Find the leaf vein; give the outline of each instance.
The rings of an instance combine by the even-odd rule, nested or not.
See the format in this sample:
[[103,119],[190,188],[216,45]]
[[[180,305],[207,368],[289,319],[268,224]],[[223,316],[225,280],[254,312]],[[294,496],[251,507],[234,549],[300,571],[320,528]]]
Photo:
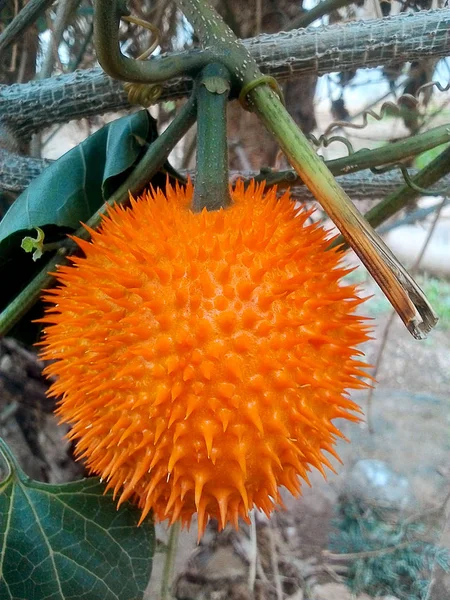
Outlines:
[[[9,597],[13,600],[13,597],[4,577],[3,572],[3,568],[4,560],[6,553],[7,544],[7,540],[11,525],[12,508],[15,491],[14,485],[12,485],[11,495],[8,510],[8,515],[4,535],[4,543],[1,551],[0,560],[0,578],[4,580],[6,588],[8,591]],[[4,490],[1,491],[4,492]]]
[[50,560],[52,565],[55,577],[55,581],[57,582],[60,594],[61,594],[61,600],[64,600],[64,596],[61,585],[61,582],[58,575],[58,571],[54,559],[54,553],[43,528],[40,521],[39,516],[35,510],[32,502],[27,493],[27,491],[24,485],[20,483],[20,486],[35,518],[38,527],[40,531],[48,551]]

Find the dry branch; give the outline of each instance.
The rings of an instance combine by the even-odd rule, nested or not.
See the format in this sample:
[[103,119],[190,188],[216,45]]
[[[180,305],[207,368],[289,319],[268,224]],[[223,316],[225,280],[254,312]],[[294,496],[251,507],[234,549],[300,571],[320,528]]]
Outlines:
[[[305,30],[297,30],[271,35],[264,34],[244,42],[264,72],[269,73],[281,79],[313,73],[322,74],[335,71],[342,71],[365,67],[385,66],[418,59],[443,57],[450,54],[450,8],[434,11],[423,11],[413,14],[404,14],[390,18],[341,24]],[[18,138],[28,138],[31,133],[55,124],[129,107],[122,85],[106,76],[98,69],[91,69],[71,74],[62,75],[38,82],[0,87],[0,121],[14,130]],[[171,79],[164,84],[161,100],[175,99],[188,95],[192,83],[186,79]],[[176,60],[182,63],[188,52],[171,55]],[[150,60],[159,61],[165,57],[157,57]]]
[[39,15],[43,13],[53,4],[54,0],[30,0],[24,7],[14,20],[5,29],[0,36],[0,53],[10,46],[29,27],[32,25]]
[[[367,170],[339,176],[338,181],[353,200],[377,200],[384,197],[405,184],[401,171],[396,170],[381,174],[374,174]],[[22,192],[31,182],[35,178],[42,173],[51,161],[20,156],[0,149],[0,189],[18,193]],[[313,197],[306,187],[301,185],[291,186],[293,196],[300,201],[311,201]],[[257,175],[257,173],[246,172],[240,173],[232,172],[233,180],[240,176],[248,179]],[[450,187],[450,174],[441,180],[439,187],[443,189]],[[417,174],[418,170],[410,169],[411,178]]]

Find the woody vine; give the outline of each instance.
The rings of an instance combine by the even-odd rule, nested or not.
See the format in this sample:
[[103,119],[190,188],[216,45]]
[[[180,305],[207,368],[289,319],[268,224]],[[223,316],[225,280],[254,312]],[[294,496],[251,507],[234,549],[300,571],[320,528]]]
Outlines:
[[[334,453],[333,443],[339,432],[331,421],[340,416],[356,421],[357,406],[346,397],[345,389],[363,387],[368,367],[355,357],[356,346],[367,339],[368,329],[362,317],[352,314],[361,301],[354,286],[340,286],[338,280],[347,272],[340,263],[342,246],[330,248],[324,232],[306,224],[307,212],[296,212],[287,193],[278,201],[273,190],[264,194],[263,186],[241,183],[230,190],[226,130],[226,102],[237,99],[245,110],[253,110],[273,135],[295,171],[340,230],[345,241],[362,260],[414,337],[423,339],[438,320],[423,293],[356,208],[285,109],[277,80],[262,74],[253,58],[209,5],[201,0],[180,0],[179,4],[204,46],[184,60],[175,56],[129,59],[121,54],[118,36],[120,19],[132,19],[122,1],[96,0],[94,36],[99,63],[110,76],[124,82],[133,101],[157,101],[160,84],[171,77],[188,76],[194,80],[192,95],[163,134],[144,140],[127,175],[73,237],[50,242],[39,227],[37,238],[28,237],[24,245],[47,263],[0,314],[0,331],[3,336],[25,316],[45,289],[49,307],[44,318],[43,358],[51,360],[45,372],[55,378],[50,394],[62,397],[57,414],[72,427],[70,437],[77,442],[77,454],[92,472],[104,478],[121,506],[130,499],[143,511],[140,515],[119,513],[125,522],[139,521],[141,548],[151,546],[152,528],[148,516],[188,524],[195,513],[201,536],[210,517],[217,519],[221,528],[247,518],[254,505],[269,515],[280,498],[278,488],[282,485],[296,495],[300,489],[298,475],[306,479],[309,468],[331,466],[322,451]],[[67,495],[67,491],[28,481],[3,443],[1,450],[11,472],[4,483],[5,513],[14,522],[13,502],[20,494],[29,505],[31,496]],[[197,119],[198,125],[197,165],[194,184],[168,182],[177,177],[166,162],[168,154]],[[423,174],[423,186],[447,168],[447,150]],[[1,221],[12,239],[21,229],[14,225],[18,203]],[[143,192],[162,168],[165,173],[159,191]],[[11,589],[15,566],[6,550],[7,576],[4,585]],[[100,485],[88,481],[72,488],[70,502],[87,487]],[[103,513],[106,496],[94,507],[100,520]],[[136,232],[136,246],[127,247],[127,239]],[[134,294],[143,300],[136,313]],[[132,353],[122,351],[132,341]],[[119,597],[133,597],[137,589]],[[113,340],[105,347],[98,340]]]

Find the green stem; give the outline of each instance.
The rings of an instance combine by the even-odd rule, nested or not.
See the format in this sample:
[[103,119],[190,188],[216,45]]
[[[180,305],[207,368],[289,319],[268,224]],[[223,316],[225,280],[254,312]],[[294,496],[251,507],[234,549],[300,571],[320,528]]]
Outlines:
[[2,482],[3,483],[10,478],[13,473],[19,474],[26,479],[27,477],[19,464],[17,459],[8,445],[4,439],[0,437],[0,455],[3,459],[6,464],[8,469],[8,473]]
[[174,77],[190,74],[194,76],[198,71],[212,60],[212,53],[194,52],[186,55],[175,53],[171,56],[155,57],[148,61],[140,61],[128,58],[121,53],[119,39],[119,25],[121,17],[129,14],[123,0],[95,0],[94,27],[94,36],[97,58],[101,66],[107,74],[116,79],[128,82],[141,83],[158,83]]
[[181,525],[179,521],[176,521],[170,528],[167,549],[162,578],[161,589],[161,600],[169,600],[171,597],[171,590],[176,556]]
[[446,124],[408,138],[394,142],[372,150],[366,149],[359,150],[351,155],[342,158],[326,161],[327,166],[334,175],[347,174],[373,167],[389,164],[403,159],[415,157],[421,153],[450,141],[450,124]]
[[[274,92],[266,86],[258,86],[250,92],[251,99],[255,107],[255,111],[268,130],[272,133],[294,168],[315,197],[322,205],[326,212],[346,237],[354,237],[354,229],[365,229],[366,225],[362,221],[362,217],[358,212],[319,156],[314,152],[305,136],[299,129]],[[357,250],[357,245],[354,240],[352,244]]]
[[[66,255],[69,249],[65,247],[59,250],[56,254],[36,276],[2,312],[0,315],[0,338],[6,335],[19,320],[32,308],[39,298],[42,290],[51,287],[54,281],[54,277],[49,274],[55,270],[58,265],[67,264]],[[75,251],[76,245],[73,243],[72,252]]]
[[95,16],[94,37],[98,61],[106,73],[113,78],[129,82],[150,84],[165,81],[171,78],[189,75],[195,77],[202,68],[213,62],[219,62],[226,66],[231,75],[233,84],[247,83],[255,77],[258,70],[254,59],[248,60],[248,51],[242,44],[236,43],[236,38],[230,29],[221,21],[217,19],[217,14],[201,0],[177,0],[180,6],[191,21],[196,31],[206,44],[204,50],[185,53],[174,53],[169,56],[152,57],[151,60],[141,61],[128,58],[121,53],[119,41],[119,25],[121,17],[128,14],[124,0],[95,0]]
[[[410,202],[421,194],[406,184],[398,190],[390,195],[370,210],[364,215],[368,222],[374,227],[378,226],[410,203]],[[414,184],[422,188],[431,186],[444,176],[450,172],[450,146],[449,146],[417,174],[412,180]]]
[[[387,144],[382,147],[374,149],[363,149],[341,158],[325,161],[326,165],[333,175],[337,176],[351,173],[374,167],[385,165],[416,156],[430,149],[450,141],[450,124],[445,124],[408,138]],[[267,185],[276,185],[280,188],[297,185],[304,183],[294,170],[287,170],[278,172],[264,171],[254,179],[261,181],[266,181]]]
[[[110,205],[125,203],[129,197],[129,193],[137,194],[145,187],[153,176],[163,165],[174,146],[186,133],[195,121],[196,113],[196,102],[194,94],[186,103],[166,130],[151,144],[139,163],[127,179],[111,196],[108,200],[89,220],[87,224],[92,230],[99,226],[102,216]],[[0,337],[6,335],[11,329],[28,311],[38,300],[42,290],[51,287],[55,282],[55,276],[48,274],[55,271],[58,266],[67,262],[66,256],[76,251],[78,247],[72,240],[67,239],[55,255],[40,272],[19,294],[0,315]],[[75,236],[82,239],[89,239],[89,232],[82,226],[76,231]]]
[[[363,216],[373,227],[377,227],[409,204],[421,194],[409,185],[405,184],[371,209]],[[422,187],[428,187],[434,184],[450,172],[450,145],[414,177],[412,178],[412,182],[417,186]],[[333,246],[341,246],[344,250],[347,246],[345,239],[341,235],[333,242]]]
[[229,188],[227,130],[227,105],[230,88],[229,73],[223,65],[216,63],[210,63],[202,72],[198,82],[197,91],[197,160],[193,206],[194,212],[201,212],[205,207],[208,211],[228,207],[231,203]]

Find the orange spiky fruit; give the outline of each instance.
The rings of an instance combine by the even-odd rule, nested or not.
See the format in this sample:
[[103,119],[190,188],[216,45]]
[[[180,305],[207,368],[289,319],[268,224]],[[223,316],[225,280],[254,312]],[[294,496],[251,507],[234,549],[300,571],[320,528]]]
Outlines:
[[156,520],[181,520],[186,525],[197,512],[200,536],[210,516],[217,519],[221,528],[229,522],[237,525],[239,515],[246,520],[253,505],[269,514],[280,501],[280,485],[297,495],[300,490],[299,476],[306,480],[309,467],[331,466],[323,451],[336,455],[333,446],[338,431],[331,421],[339,417],[355,420],[358,408],[348,397],[346,389],[364,387],[365,367],[356,346],[367,339],[367,327],[353,311],[361,301],[354,286],[339,281],[348,271],[340,265],[341,253],[328,249],[327,232],[318,224],[306,224],[310,213],[297,208],[287,192],[280,200],[273,189],[264,194],[264,185],[238,183],[232,192],[233,206],[223,211],[191,213],[192,186],[178,187],[144,194],[128,208],[113,207],[90,243],[77,240],[86,257],[71,258],[73,265],[60,268],[57,275],[62,286],[48,292],[43,358],[51,361],[45,372],[56,379],[49,394],[62,397],[56,413],[72,427],[69,436],[76,441],[77,453],[91,471],[101,476],[120,498],[119,503],[132,497],[142,509],[142,519],[152,510]]

